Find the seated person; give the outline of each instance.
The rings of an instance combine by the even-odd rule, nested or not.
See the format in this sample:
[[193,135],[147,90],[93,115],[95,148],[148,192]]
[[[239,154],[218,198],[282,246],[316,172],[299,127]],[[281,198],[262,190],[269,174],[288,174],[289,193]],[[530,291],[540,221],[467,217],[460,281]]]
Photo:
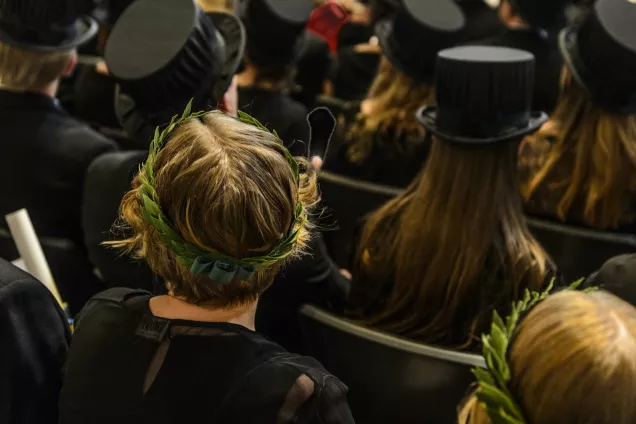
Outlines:
[[537,135],[527,140],[520,152],[519,165],[526,210],[530,214],[597,229],[636,233],[636,82],[632,77],[636,69],[636,39],[633,35],[633,26],[625,22],[636,19],[636,7],[621,0],[599,0],[581,26],[564,29],[560,37],[561,49],[566,64],[563,75],[561,99],[551,119]]
[[506,47],[524,50],[531,53],[535,56],[536,64],[533,109],[538,110],[543,110],[550,114],[554,109],[558,100],[560,74],[563,62],[553,37],[554,32],[559,30],[566,25],[566,7],[572,0],[501,0],[499,7],[499,16],[506,30],[498,36],[479,42],[481,44]]
[[[92,38],[98,27],[92,18],[74,14],[84,4],[83,0],[66,0],[55,2],[44,0],[13,0],[2,2],[0,22],[0,127],[3,140],[0,145],[0,229],[7,230],[4,216],[22,208],[28,210],[38,236],[61,239],[72,244],[79,267],[88,271],[81,286],[72,278],[64,278],[55,261],[50,264],[64,297],[76,313],[87,299],[100,290],[98,280],[93,277],[83,243],[80,213],[83,196],[85,174],[92,161],[97,157],[116,148],[114,143],[73,118],[61,107],[56,95],[61,78],[71,75],[77,62],[76,47]],[[10,260],[17,258],[18,254],[12,240],[5,238],[0,244],[0,257]]]
[[555,270],[550,258],[534,238],[526,225],[517,184],[516,159],[518,146],[524,136],[537,130],[548,118],[543,112],[530,112],[534,61],[531,54],[514,49],[475,46],[454,48],[440,52],[437,64],[437,107],[428,106],[418,111],[418,119],[434,136],[429,162],[413,183],[399,196],[370,215],[363,229],[358,248],[347,314],[370,326],[430,344],[465,349],[478,348],[481,333],[490,325],[490,311],[509,312],[510,304],[526,289],[539,290],[551,281]]
[[423,2],[419,0],[405,0],[404,7],[397,15],[380,21],[376,26],[376,31],[384,56],[381,61],[378,73],[365,100],[361,104],[359,110],[344,116],[345,123],[340,128],[332,156],[326,158],[325,168],[336,173],[380,184],[399,187],[407,186],[422,167],[427,157],[430,143],[423,128],[416,122],[415,113],[421,105],[435,103],[435,92],[431,82],[434,75],[436,53],[440,50],[453,45],[464,24],[464,18],[459,8],[452,3],[443,1]]
[[293,154],[301,156],[306,154],[306,143],[309,133],[306,117],[308,111],[304,105],[292,99],[290,93],[295,87],[294,77],[297,60],[308,39],[304,30],[312,9],[311,0],[296,0],[293,4],[286,0],[252,0],[248,3],[243,19],[247,34],[247,45],[244,70],[237,76],[239,91],[239,109],[254,116],[270,129],[275,129]]
[[62,368],[65,361],[71,337],[66,317],[47,288],[33,277],[0,258],[0,359],[0,392],[2,396],[0,403],[0,422],[16,424],[57,423],[59,394],[62,384]]
[[[106,61],[112,75],[119,83],[120,94],[116,107],[126,132],[143,150],[116,153],[105,155],[94,162],[88,172],[83,213],[85,237],[91,260],[99,270],[109,286],[124,286],[152,290],[154,283],[147,268],[101,244],[112,238],[111,229],[117,218],[122,197],[130,188],[130,182],[147,155],[147,149],[156,126],[164,125],[194,97],[195,108],[213,108],[222,102],[230,104],[231,82],[242,57],[245,39],[242,25],[238,19],[225,12],[201,13],[196,3],[177,0],[139,0],[129,7],[118,20],[111,33],[106,50]],[[148,37],[164,41],[156,44],[153,57],[145,54]],[[170,26],[156,18],[161,15],[170,17]],[[202,48],[197,39],[207,40],[208,48]],[[184,40],[182,33],[190,33],[190,37]]]
[[633,391],[636,384],[636,309],[607,292],[584,293],[566,290],[536,302],[532,301],[514,308],[519,315],[505,319],[510,328],[493,324],[493,331],[486,336],[492,343],[492,349],[484,349],[485,357],[491,359],[495,373],[484,370],[477,371],[478,383],[476,394],[467,401],[459,415],[458,424],[526,423],[541,424],[557,423],[580,424],[626,424],[636,422],[636,408]]
[[324,370],[315,360],[292,354],[255,332],[254,318],[258,300],[287,258],[302,255],[309,238],[311,208],[318,202],[316,173],[306,160],[293,158],[276,135],[264,130],[252,118],[242,115],[240,120],[220,112],[189,114],[189,106],[183,116],[154,137],[147,160],[121,204],[122,220],[133,229],[129,238],[112,243],[146,261],[152,270],[166,281],[167,295],[154,297],[147,292],[116,288],[95,297],[80,315],[69,356],[60,404],[60,424],[83,423],[186,423],[210,421],[217,423],[354,423],[346,401],[347,387]]

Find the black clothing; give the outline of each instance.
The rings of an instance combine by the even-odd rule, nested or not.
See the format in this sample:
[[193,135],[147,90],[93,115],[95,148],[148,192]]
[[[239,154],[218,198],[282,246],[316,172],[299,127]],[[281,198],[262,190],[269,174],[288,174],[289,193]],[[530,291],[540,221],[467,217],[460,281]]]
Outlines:
[[75,92],[74,101],[74,114],[83,120],[94,126],[113,128],[120,128],[120,124],[115,113],[115,108],[114,106],[116,81],[111,76],[102,74],[96,71],[95,67],[91,66],[83,66],[78,69],[78,76],[74,88]]
[[636,254],[618,256],[609,260],[596,272],[588,278],[585,285],[589,287],[596,287],[610,292],[636,307]]
[[[38,235],[69,239],[81,244],[83,240],[80,223],[80,208],[85,174],[90,164],[97,156],[115,149],[114,143],[72,118],[57,105],[56,101],[44,95],[35,93],[17,93],[0,89],[0,131],[4,135],[0,148],[0,217],[22,208],[27,208]],[[0,256],[6,253],[0,249]]]
[[307,110],[302,104],[295,101],[286,93],[265,90],[251,87],[239,87],[239,109],[251,115],[257,119],[270,130],[276,130],[286,146],[294,156],[305,156],[309,135],[309,127],[306,120]]
[[505,28],[498,16],[497,11],[489,6],[482,0],[460,0],[457,2],[466,18],[466,25],[462,30],[460,34],[460,40],[459,45],[486,39],[498,36],[504,33]]
[[544,33],[538,30],[529,30],[508,30],[500,36],[480,43],[485,45],[509,47],[524,50],[533,54],[535,58],[535,85],[532,109],[536,111],[543,111],[550,114],[556,106],[559,98],[560,88],[560,79],[563,65],[563,61],[555,41],[551,39]]
[[[343,141],[351,123],[342,127],[332,146],[332,152],[327,158],[324,165],[325,169],[334,173],[374,183],[401,188],[408,186],[424,166],[429,152],[431,141],[429,137],[422,137],[412,134],[404,134],[397,138],[393,136],[394,132],[390,130],[382,133],[377,133],[374,137],[370,153],[361,163],[355,163],[349,160],[348,153],[349,145]],[[347,113],[349,121],[356,118],[350,118],[356,114]]]
[[10,424],[34,424],[55,423],[57,419],[59,394],[62,384],[62,367],[66,358],[71,336],[66,318],[53,297],[45,286],[30,275],[18,269],[4,260],[0,260],[0,392],[2,396],[0,402],[0,422]]
[[336,57],[336,65],[331,77],[334,89],[334,95],[336,98],[349,101],[354,100],[362,100],[366,95],[376,75],[379,66],[381,55],[379,52],[373,52],[357,51],[355,46],[347,46],[338,50]]
[[296,72],[295,83],[302,89],[297,93],[293,93],[293,98],[304,105],[311,110],[315,105],[317,96],[323,91],[323,85],[328,76],[332,61],[328,43],[320,37],[306,30],[304,44],[296,63]]
[[[347,387],[336,378],[326,372],[316,360],[288,353],[262,336],[241,326],[227,323],[208,323],[158,318],[152,315],[149,306],[150,294],[124,289],[112,289],[95,297],[82,312],[70,350],[60,404],[60,424],[85,423],[192,423],[196,422],[219,423],[354,423],[346,401]],[[309,377],[315,387],[308,393],[295,391],[300,376]],[[290,393],[311,395],[294,407],[290,406],[287,398]]]

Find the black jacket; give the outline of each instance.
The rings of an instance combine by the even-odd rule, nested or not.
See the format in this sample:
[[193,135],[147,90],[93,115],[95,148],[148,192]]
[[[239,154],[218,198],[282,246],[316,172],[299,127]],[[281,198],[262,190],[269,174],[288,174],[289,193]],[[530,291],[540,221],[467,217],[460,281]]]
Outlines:
[[533,103],[533,111],[543,111],[549,114],[553,111],[558,101],[560,90],[560,80],[563,64],[556,42],[538,30],[525,29],[523,30],[508,30],[500,36],[484,41],[482,44],[520,49],[532,53],[535,58],[535,87]]
[[62,369],[68,350],[70,335],[66,318],[47,288],[33,277],[0,258],[0,395],[0,422],[10,424],[34,424],[55,423],[57,419],[59,394],[62,384]]

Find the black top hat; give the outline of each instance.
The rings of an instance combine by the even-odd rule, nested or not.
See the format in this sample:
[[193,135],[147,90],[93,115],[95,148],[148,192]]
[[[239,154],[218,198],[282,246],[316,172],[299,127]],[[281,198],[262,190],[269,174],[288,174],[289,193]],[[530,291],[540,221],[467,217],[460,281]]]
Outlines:
[[554,29],[559,29],[567,24],[566,8],[573,0],[509,0],[514,9],[527,23],[536,28],[540,28],[549,30]]
[[124,12],[135,0],[105,0],[106,16],[106,20],[110,25],[114,25],[119,18]]
[[245,44],[245,33],[240,21],[232,15],[221,12],[203,13],[194,0],[138,0],[128,7],[116,23],[107,43],[105,57],[109,70],[118,82],[121,92],[130,96],[146,117],[159,116],[164,118],[182,109],[190,99],[194,98],[193,107],[197,110],[206,108],[210,103],[214,106],[221,100],[241,62]]
[[258,65],[265,65],[284,64],[294,61],[298,56],[302,48],[304,40],[304,31],[311,14],[313,7],[311,0],[248,0],[241,14],[246,30],[248,39],[247,50],[250,61]]
[[599,106],[616,113],[636,113],[636,3],[629,0],[598,0],[589,14],[580,26],[567,28],[561,32],[559,42],[562,54],[575,79],[589,91],[593,99]]
[[96,21],[85,14],[89,8],[85,0],[0,0],[0,41],[25,49],[49,52],[70,50],[88,41],[96,34],[98,27]]
[[547,121],[547,115],[542,112],[530,112],[530,108],[534,86],[534,56],[526,51],[501,47],[468,46],[450,49],[440,52],[438,56],[436,78],[437,106],[425,106],[417,112],[418,120],[432,133],[447,141],[469,144],[484,144],[517,139],[537,130]]
[[417,81],[426,82],[432,82],[435,72],[435,62],[437,54],[440,50],[453,46],[458,40],[465,21],[463,14],[458,6],[454,1],[446,0],[403,0],[403,6],[394,17],[379,21],[376,26],[375,31],[383,52],[396,68]]

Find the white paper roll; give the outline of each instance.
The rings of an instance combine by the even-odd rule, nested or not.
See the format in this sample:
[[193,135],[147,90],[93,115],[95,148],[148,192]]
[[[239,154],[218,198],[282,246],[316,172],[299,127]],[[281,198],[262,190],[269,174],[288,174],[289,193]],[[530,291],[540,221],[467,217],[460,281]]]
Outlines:
[[63,303],[44,254],[36,234],[28,213],[26,209],[22,209],[5,216],[6,220],[19,253],[25,265],[27,271],[44,284],[50,291],[62,308]]

